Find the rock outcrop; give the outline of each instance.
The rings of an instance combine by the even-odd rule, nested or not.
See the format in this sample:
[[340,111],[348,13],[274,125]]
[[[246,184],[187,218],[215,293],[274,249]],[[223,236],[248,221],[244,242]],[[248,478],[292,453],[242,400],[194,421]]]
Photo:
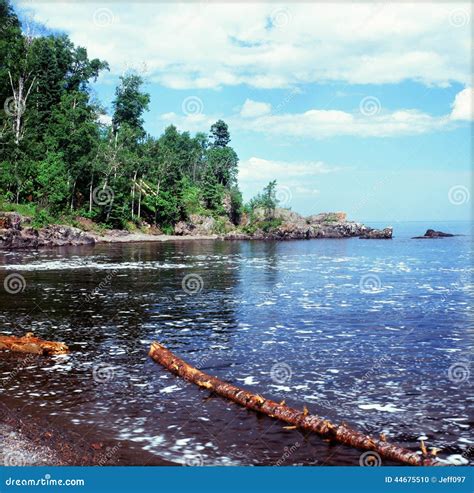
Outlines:
[[458,236],[456,235],[439,231],[436,231],[432,229],[428,229],[425,234],[424,236],[418,236],[411,238],[414,239],[425,239],[436,238],[451,237]]
[[393,229],[392,227],[388,227],[381,230],[374,229],[370,229],[365,233],[360,236],[361,239],[391,239],[393,234]]
[[224,238],[228,240],[239,240],[243,239],[264,240],[309,239],[326,238],[343,238],[358,237],[366,239],[383,239],[392,238],[392,228],[386,228],[382,230],[373,229],[355,221],[347,221],[345,213],[341,212],[331,213],[322,213],[304,217],[292,211],[277,208],[273,214],[272,221],[277,224],[268,226],[268,220],[265,224],[263,211],[257,210],[254,217],[254,228],[249,228],[249,218],[240,229],[227,233]]
[[188,221],[180,221],[175,225],[174,230],[174,235],[185,236],[193,236],[211,234],[213,233],[215,225],[215,221],[213,217],[208,216],[204,216],[196,214],[191,214]]
[[61,225],[50,225],[44,228],[36,229],[31,227],[31,219],[15,213],[0,213],[0,248],[7,249],[16,249],[60,246],[69,245],[86,245],[93,244],[97,241],[94,236],[84,232],[77,228]]
[[192,213],[187,221],[179,221],[174,228],[174,234],[180,236],[201,236],[219,234],[224,234],[234,229],[235,227],[228,218],[224,218],[224,217],[216,219],[210,216],[205,216]]
[[335,222],[345,222],[347,219],[347,214],[343,212],[332,212],[328,213],[321,213],[309,216],[307,219],[310,223]]

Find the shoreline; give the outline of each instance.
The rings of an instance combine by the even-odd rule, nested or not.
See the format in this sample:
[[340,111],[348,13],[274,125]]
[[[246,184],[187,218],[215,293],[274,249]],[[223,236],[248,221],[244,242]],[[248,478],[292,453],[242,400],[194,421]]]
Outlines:
[[176,466],[180,465],[141,449],[131,442],[111,438],[107,432],[96,429],[92,435],[86,440],[84,434],[68,428],[66,424],[57,421],[53,424],[49,416],[34,416],[13,402],[8,405],[4,401],[0,406],[0,438],[3,444],[0,454],[0,460],[2,464],[12,466],[159,466]]
[[322,213],[305,218],[286,209],[278,209],[275,213],[275,224],[271,227],[263,220],[252,225],[234,225],[231,229],[221,232],[208,224],[204,227],[203,217],[193,217],[190,223],[179,222],[175,225],[174,234],[153,234],[161,231],[133,232],[122,230],[110,230],[102,231],[90,226],[81,228],[60,224],[53,224],[40,228],[32,227],[32,217],[21,216],[17,213],[0,213],[0,249],[8,250],[47,247],[90,245],[112,243],[162,242],[195,240],[200,241],[240,241],[244,240],[257,241],[277,241],[323,239],[340,239],[351,238],[388,240],[392,238],[393,228],[375,229],[355,221],[347,221],[345,213]]
[[0,451],[0,463],[5,466],[60,466],[64,464],[58,455],[53,449],[46,445],[41,445],[36,443],[14,427],[8,424],[2,423],[0,426],[0,439],[2,442],[2,448]]
[[100,236],[95,236],[95,244],[116,243],[128,243],[151,242],[182,241],[197,240],[224,240],[224,238],[220,235],[153,235],[145,233],[128,233],[124,232],[119,234],[111,234]]

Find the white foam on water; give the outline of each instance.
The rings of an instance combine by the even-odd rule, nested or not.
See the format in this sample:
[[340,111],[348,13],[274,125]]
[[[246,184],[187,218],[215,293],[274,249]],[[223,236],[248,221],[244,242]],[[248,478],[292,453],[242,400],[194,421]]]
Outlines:
[[402,412],[405,410],[398,408],[397,408],[391,404],[387,404],[383,406],[379,404],[362,404],[358,405],[358,407],[364,410],[377,410],[377,411],[393,413],[398,412]]
[[281,385],[270,385],[270,387],[273,387],[276,391],[287,392],[291,392],[291,388],[287,386]]
[[90,259],[82,259],[58,260],[47,260],[23,264],[17,264],[3,265],[2,268],[6,270],[23,271],[42,271],[65,270],[89,269],[100,270],[151,270],[174,269],[182,269],[191,267],[190,265],[177,263],[177,264],[156,261],[142,262],[102,263],[88,260]]
[[176,385],[170,385],[172,386],[168,386],[160,390],[160,393],[171,393],[181,390],[179,389],[181,388]]
[[238,381],[242,381],[245,385],[255,385],[260,383],[259,381],[255,380],[253,376],[247,376],[249,377],[241,378],[237,378]]
[[453,454],[444,459],[438,459],[438,461],[445,464],[456,465],[465,465],[469,464],[469,461],[463,456],[459,454]]

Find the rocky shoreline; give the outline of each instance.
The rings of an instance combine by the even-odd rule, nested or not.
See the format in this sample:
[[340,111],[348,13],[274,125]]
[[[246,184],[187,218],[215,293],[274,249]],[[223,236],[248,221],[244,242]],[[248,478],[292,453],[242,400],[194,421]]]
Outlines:
[[0,439],[3,445],[0,450],[0,461],[2,465],[9,466],[138,466],[175,466],[179,465],[144,450],[133,442],[119,440],[104,430],[94,429],[89,433],[78,433],[58,417],[33,415],[24,405],[7,401],[0,403]]
[[[371,228],[361,223],[347,220],[346,214],[342,212],[333,212],[316,214],[306,217],[287,209],[278,208],[273,212],[270,222],[266,217],[263,210],[255,210],[255,216],[251,219],[244,215],[236,228],[229,223],[224,225],[227,231],[220,236],[225,240],[283,240],[335,238],[349,238],[358,237],[362,239],[391,239],[394,230],[390,227],[380,230]],[[214,219],[196,215],[192,215],[188,222],[179,222],[175,228],[175,234],[188,236],[189,235],[208,234],[212,229]]]
[[306,217],[285,209],[276,209],[270,222],[263,216],[251,219],[244,217],[238,227],[228,221],[218,224],[214,218],[192,214],[188,221],[181,221],[175,225],[174,235],[135,233],[118,230],[111,230],[104,234],[84,230],[66,225],[51,225],[41,228],[33,228],[31,218],[12,212],[0,212],[0,249],[24,249],[50,247],[92,245],[99,243],[110,243],[181,240],[187,239],[202,240],[285,240],[308,239],[340,238],[391,239],[393,231],[390,227],[380,230],[371,228],[361,223],[347,220],[345,213],[323,213]]

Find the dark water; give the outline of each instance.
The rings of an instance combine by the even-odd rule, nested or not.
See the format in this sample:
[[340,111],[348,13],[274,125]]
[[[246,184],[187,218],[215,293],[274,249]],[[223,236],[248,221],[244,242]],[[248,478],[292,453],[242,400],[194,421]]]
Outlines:
[[[131,441],[155,455],[186,464],[310,464],[325,465],[358,464],[360,452],[327,443],[315,436],[305,437],[297,430],[285,430],[282,424],[229,403],[175,377],[146,357],[151,340],[157,340],[203,371],[267,396],[336,420],[374,434],[384,433],[388,439],[419,451],[419,438],[425,436],[426,445],[440,448],[444,458],[465,454],[473,441],[468,407],[472,404],[472,379],[469,375],[473,336],[471,245],[470,223],[434,224],[397,224],[393,241],[351,239],[280,242],[239,242],[203,241],[145,244],[123,244],[0,254],[2,283],[10,275],[22,276],[27,286],[19,293],[0,292],[1,332],[19,335],[31,330],[43,338],[65,341],[73,349],[70,355],[49,359],[32,357],[22,362],[12,355],[0,359],[1,392],[5,399],[23,404],[28,411],[72,427],[86,437],[98,430],[127,444]],[[467,235],[437,240],[410,240],[411,235],[423,233],[427,226],[436,226]],[[16,291],[10,276],[10,291]]]

